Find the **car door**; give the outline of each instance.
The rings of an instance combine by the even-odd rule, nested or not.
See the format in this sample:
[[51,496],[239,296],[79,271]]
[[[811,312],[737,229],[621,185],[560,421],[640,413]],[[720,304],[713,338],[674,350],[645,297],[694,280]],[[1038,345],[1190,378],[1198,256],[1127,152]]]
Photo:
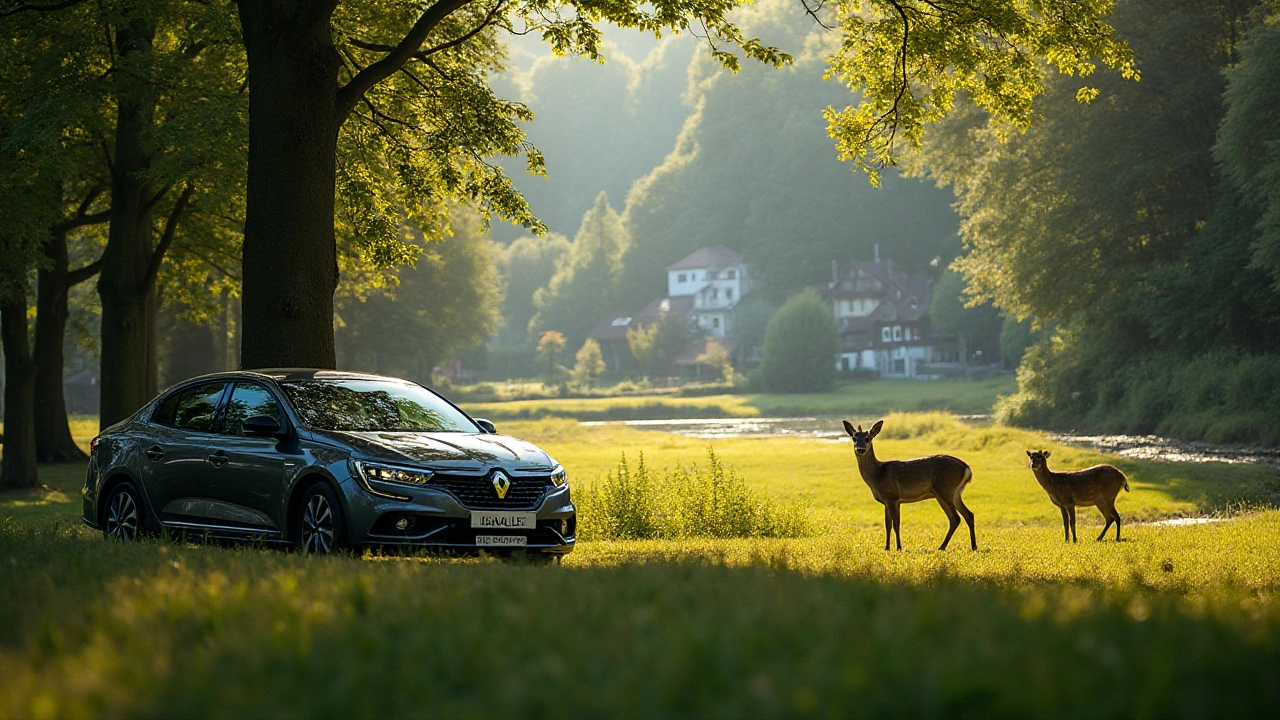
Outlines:
[[143,477],[148,496],[154,509],[164,522],[202,523],[206,521],[205,512],[206,487],[209,480],[208,446],[213,438],[219,410],[228,385],[224,380],[190,386],[177,391],[158,406],[150,420],[155,432],[145,442],[143,449]]
[[220,433],[209,446],[211,465],[207,513],[230,526],[275,529],[280,527],[286,481],[289,470],[297,459],[281,449],[287,443],[280,438],[245,435],[242,425],[246,418],[257,415],[272,416],[282,427],[288,422],[281,411],[279,400],[265,385],[251,381],[238,381],[233,385],[220,425]]

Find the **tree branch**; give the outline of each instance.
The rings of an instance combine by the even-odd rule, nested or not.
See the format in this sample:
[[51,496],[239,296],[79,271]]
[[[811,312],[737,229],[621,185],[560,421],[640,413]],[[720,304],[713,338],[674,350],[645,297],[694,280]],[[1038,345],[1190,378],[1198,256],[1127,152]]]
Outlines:
[[[439,0],[427,9],[401,41],[384,56],[358,73],[338,91],[337,110],[339,126],[343,123],[363,96],[374,86],[394,73],[418,53],[430,32],[451,14],[474,0]],[[491,12],[491,17],[504,3],[500,1]]]
[[80,227],[109,221],[110,208],[97,213],[88,214],[87,212],[92,203],[103,191],[103,186],[95,185],[90,189],[72,217],[53,225],[49,229],[50,235],[60,235]]
[[76,270],[67,272],[66,281],[68,288],[73,287],[88,280],[97,274],[101,269],[103,262],[101,257],[96,261]]
[[148,289],[153,287],[161,264],[168,249],[174,240],[178,223],[194,191],[194,187],[188,183],[174,205],[166,222],[162,238],[153,252],[149,265],[142,281],[142,289]]
[[0,18],[9,17],[27,11],[48,12],[63,9],[83,2],[85,0],[65,0],[62,2],[57,2],[46,5],[36,5],[23,2],[8,10],[0,12]]

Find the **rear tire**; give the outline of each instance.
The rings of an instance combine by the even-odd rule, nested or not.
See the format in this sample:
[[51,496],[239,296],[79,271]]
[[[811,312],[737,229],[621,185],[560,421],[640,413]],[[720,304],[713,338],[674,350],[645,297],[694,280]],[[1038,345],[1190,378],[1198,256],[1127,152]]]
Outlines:
[[321,482],[312,486],[305,491],[299,507],[294,534],[294,541],[298,550],[305,554],[327,555],[343,552],[347,547],[347,533],[344,513],[335,493],[327,483]]
[[121,482],[111,488],[107,495],[102,524],[104,538],[124,542],[133,542],[146,533],[145,507],[139,492],[131,482]]

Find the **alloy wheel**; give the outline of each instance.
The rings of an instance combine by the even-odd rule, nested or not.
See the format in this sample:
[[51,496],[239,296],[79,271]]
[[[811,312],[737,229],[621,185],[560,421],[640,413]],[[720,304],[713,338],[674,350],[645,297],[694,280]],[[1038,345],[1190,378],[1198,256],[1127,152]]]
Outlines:
[[138,529],[138,506],[130,492],[123,490],[114,495],[109,503],[104,529],[107,536],[123,541],[131,541],[136,538]]
[[334,536],[334,516],[328,500],[321,494],[315,494],[308,501],[303,511],[301,532],[302,538],[302,550],[307,553],[326,554],[332,551]]

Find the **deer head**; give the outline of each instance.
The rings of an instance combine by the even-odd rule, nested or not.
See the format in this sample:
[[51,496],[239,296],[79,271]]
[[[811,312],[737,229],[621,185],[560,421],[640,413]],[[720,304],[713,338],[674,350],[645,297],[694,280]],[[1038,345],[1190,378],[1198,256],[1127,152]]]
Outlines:
[[1038,469],[1042,467],[1046,467],[1046,462],[1051,453],[1047,450],[1031,451],[1026,451],[1029,458],[1029,464],[1031,469]]
[[844,420],[843,423],[846,433],[850,436],[854,444],[855,453],[860,456],[865,454],[870,451],[873,438],[881,431],[883,425],[883,421],[878,421],[868,430],[863,430],[860,425],[855,428],[848,420]]

